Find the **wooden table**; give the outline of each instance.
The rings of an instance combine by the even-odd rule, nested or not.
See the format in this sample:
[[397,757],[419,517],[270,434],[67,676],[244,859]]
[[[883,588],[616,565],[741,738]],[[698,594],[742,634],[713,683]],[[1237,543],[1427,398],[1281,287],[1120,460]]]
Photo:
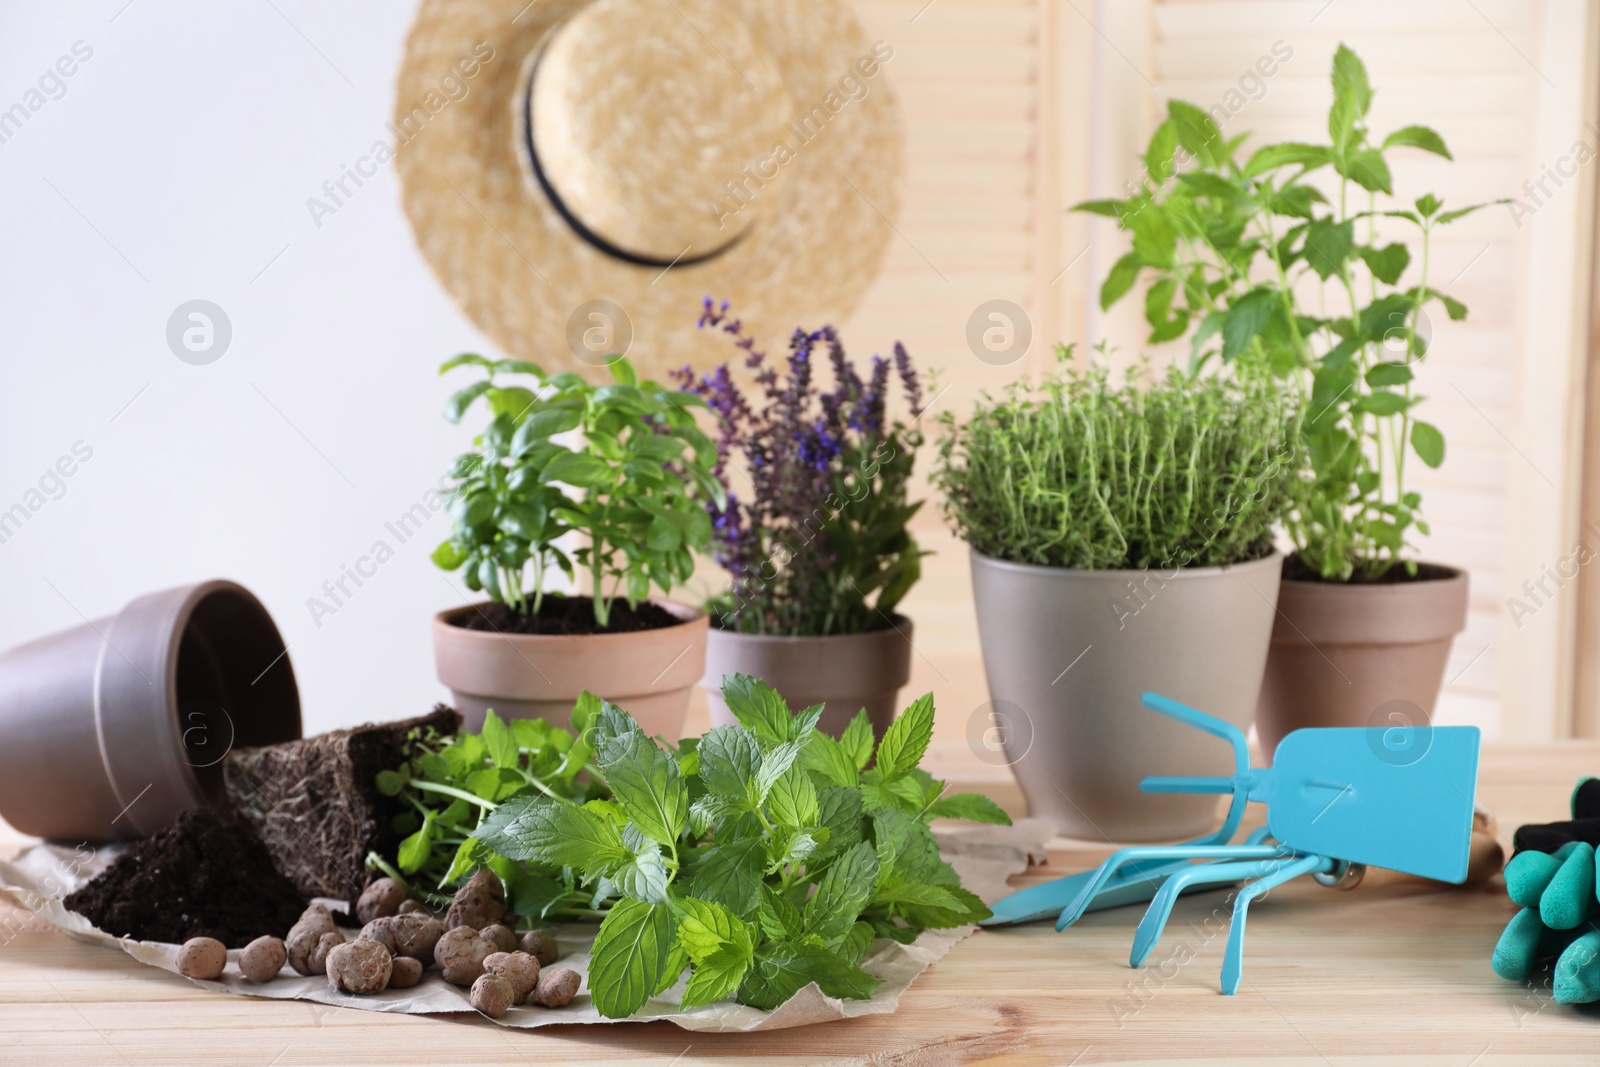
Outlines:
[[[509,1031],[474,1016],[414,1018],[210,993],[116,953],[75,942],[35,921],[0,949],[0,1065],[201,1064],[224,1065],[546,1063],[864,1063],[884,1065],[1162,1063],[1291,1063],[1404,1062],[1481,1067],[1497,1063],[1600,1062],[1600,1012],[1556,1006],[1546,990],[1501,981],[1488,968],[1490,950],[1513,910],[1499,880],[1468,891],[1399,886],[1341,893],[1301,880],[1252,907],[1244,984],[1235,998],[1217,993],[1225,920],[1207,922],[1224,900],[1219,893],[1182,898],[1165,939],[1143,971],[1126,965],[1137,910],[1098,912],[1062,936],[1045,925],[975,934],[918,980],[896,1013],[809,1029],[745,1035],[692,1034],[663,1023]],[[1506,827],[1563,817],[1576,778],[1600,770],[1600,744],[1487,750],[1479,795]],[[1060,876],[1096,862],[1106,847],[1059,839],[1032,879]],[[1019,813],[1022,800],[1009,781],[992,777],[977,784]],[[0,853],[22,842],[0,825]]]

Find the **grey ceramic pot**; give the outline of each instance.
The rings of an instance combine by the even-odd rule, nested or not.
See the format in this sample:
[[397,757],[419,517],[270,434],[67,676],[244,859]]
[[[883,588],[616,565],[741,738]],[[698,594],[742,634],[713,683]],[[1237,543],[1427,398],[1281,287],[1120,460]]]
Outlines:
[[1229,567],[1133,571],[1091,571],[1043,567],[995,560],[972,552],[972,575],[982,649],[991,698],[988,714],[1033,815],[1050,819],[1067,836],[1123,841],[1167,840],[1197,835],[1214,827],[1218,797],[1148,794],[1138,788],[1148,775],[1225,775],[1233,772],[1227,745],[1142,707],[1140,695],[1153,690],[1249,730],[1254,714],[1270,640],[1281,569],[1280,555]]
[[283,641],[264,606],[241,585],[219,579],[153,593],[135,599],[114,615],[25,644],[0,655],[0,816],[22,833],[73,841],[99,841],[139,837],[165,828],[183,810],[223,800],[222,760],[233,746],[256,746],[296,739],[301,735],[300,700]]
[[780,692],[793,711],[824,703],[819,728],[837,738],[857,712],[864,708],[879,738],[899,711],[899,690],[909,681],[912,627],[910,620],[896,614],[891,628],[861,634],[822,636],[777,636],[745,634],[711,629],[708,640],[705,673],[700,683],[706,692],[713,727],[736,722],[719,692],[724,675],[744,674],[761,679]]

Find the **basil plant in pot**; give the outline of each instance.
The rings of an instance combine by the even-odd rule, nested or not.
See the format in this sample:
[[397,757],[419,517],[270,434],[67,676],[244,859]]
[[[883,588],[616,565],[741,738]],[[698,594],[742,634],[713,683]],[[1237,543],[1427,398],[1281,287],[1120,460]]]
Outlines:
[[[905,348],[897,344],[893,360],[875,356],[865,376],[857,371],[832,327],[793,333],[781,375],[727,307],[707,299],[700,326],[725,332],[741,350],[759,392],[747,397],[726,364],[697,378],[686,367],[680,374],[682,385],[702,396],[717,418],[718,473],[734,487],[725,501],[711,503],[713,558],[728,572],[729,588],[709,604],[713,615],[704,680],[714,726],[735,722],[723,698],[723,676],[740,673],[763,679],[795,707],[823,706],[820,729],[838,737],[862,708],[880,738],[896,713],[899,689],[909,680],[912,624],[895,609],[918,578],[923,554],[906,528],[921,504],[906,500],[916,449],[923,441],[914,419],[920,410],[921,385]],[[914,421],[894,420],[886,413],[896,377]],[[820,361],[829,364],[832,390],[818,384]],[[741,461],[741,475],[727,478],[729,460]]]
[[1101,292],[1102,305],[1111,306],[1142,276],[1151,283],[1144,303],[1154,341],[1190,336],[1194,363],[1221,362],[1278,376],[1308,404],[1302,432],[1308,459],[1297,502],[1285,523],[1295,551],[1285,562],[1279,612],[1256,723],[1268,757],[1285,734],[1299,727],[1418,723],[1433,712],[1453,637],[1465,627],[1469,576],[1459,568],[1417,561],[1411,537],[1430,532],[1409,477],[1417,462],[1436,468],[1445,460],[1445,438],[1419,414],[1415,376],[1432,340],[1431,312],[1461,321],[1467,307],[1434,287],[1430,259],[1433,234],[1485,205],[1448,209],[1432,194],[1396,202],[1388,158],[1405,150],[1452,158],[1441,136],[1424,126],[1405,126],[1378,140],[1365,123],[1374,93],[1360,59],[1341,44],[1334,58],[1328,144],[1280,143],[1242,153],[1242,137],[1227,141],[1200,108],[1173,101],[1146,154],[1147,178],[1135,197],[1078,205],[1115,218],[1132,236],[1132,249],[1113,267]]
[[[1069,836],[1129,841],[1171,839],[1208,831],[1216,818],[1216,798],[1142,793],[1138,782],[1147,775],[1228,775],[1233,769],[1225,746],[1195,746],[1192,730],[1143,709],[1140,694],[1154,690],[1248,729],[1255,710],[1272,627],[1282,559],[1274,548],[1274,527],[1287,515],[1300,465],[1301,407],[1270,380],[1168,370],[1141,384],[1137,366],[1120,385],[1098,359],[1082,371],[1064,366],[1037,387],[1015,382],[1001,398],[984,397],[964,424],[945,414],[937,480],[945,492],[947,517],[968,545],[984,665],[1004,752],[1035,816],[1047,818]],[[1057,349],[1064,365],[1072,350]]]
[[[444,414],[456,423],[481,399],[491,420],[472,450],[454,460],[449,506],[453,532],[433,553],[433,560],[489,601],[441,612],[432,623],[437,670],[470,729],[480,728],[490,707],[506,718],[537,717],[565,726],[576,699],[587,690],[629,708],[649,734],[679,738],[690,694],[703,669],[707,616],[694,606],[649,596],[652,587],[664,595],[691,577],[695,552],[707,545],[712,529],[706,506],[723,504],[726,495],[714,472],[715,448],[695,424],[692,409],[704,406],[698,397],[641,380],[621,356],[609,363],[614,381],[598,386],[571,372],[547,373],[532,363],[466,354],[445,362],[440,373],[467,365],[484,376],[451,396]],[[575,580],[577,566],[584,569],[588,593],[568,595],[550,590],[557,573]],[[576,431],[582,439],[564,443]]]

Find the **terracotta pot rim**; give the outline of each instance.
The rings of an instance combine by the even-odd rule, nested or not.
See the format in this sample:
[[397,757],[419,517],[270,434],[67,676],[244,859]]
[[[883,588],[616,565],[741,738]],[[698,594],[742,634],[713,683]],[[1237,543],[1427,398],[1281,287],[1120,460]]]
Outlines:
[[1184,577],[1202,578],[1218,576],[1248,569],[1265,569],[1265,565],[1282,565],[1283,553],[1276,549],[1267,555],[1257,559],[1209,567],[1180,567],[1168,578],[1169,571],[1156,568],[1116,568],[1092,569],[1069,567],[1057,567],[1006,560],[987,555],[968,545],[973,560],[1000,569],[1071,578],[1092,579],[1113,578],[1120,576],[1155,574],[1168,581]]
[[868,639],[880,639],[889,636],[904,638],[898,629],[912,625],[912,620],[899,613],[892,613],[891,625],[880,629],[855,633],[816,635],[756,634],[721,629],[714,625],[710,626],[709,633],[714,637],[756,644],[819,644],[833,642],[840,643]]
[[510,640],[519,642],[586,641],[612,641],[620,643],[648,634],[671,632],[682,626],[692,626],[703,621],[709,624],[709,617],[704,610],[676,600],[651,597],[645,601],[659,607],[678,618],[675,625],[618,633],[569,634],[537,634],[509,633],[491,630],[477,630],[458,625],[453,620],[470,611],[479,610],[493,603],[489,601],[476,602],[443,610],[433,616],[434,627],[449,633],[463,635],[465,639]]
[[1394,582],[1355,582],[1297,578],[1284,575],[1282,581],[1284,585],[1292,585],[1298,588],[1313,588],[1349,591],[1353,594],[1387,590],[1397,590],[1436,589],[1440,586],[1467,580],[1470,574],[1465,568],[1426,560],[1417,560],[1418,565],[1437,568],[1448,573],[1435,577],[1420,577]]

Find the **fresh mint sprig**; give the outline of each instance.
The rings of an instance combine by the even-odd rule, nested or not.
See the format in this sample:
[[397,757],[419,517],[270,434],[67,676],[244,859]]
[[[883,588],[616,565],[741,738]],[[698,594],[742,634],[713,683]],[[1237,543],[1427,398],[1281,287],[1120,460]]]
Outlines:
[[608,800],[524,791],[499,803],[471,835],[498,858],[554,869],[610,906],[594,942],[589,983],[597,1010],[609,1018],[630,1016],[689,972],[680,1003],[687,1009],[729,997],[756,1008],[773,1009],[812,981],[829,997],[868,998],[879,981],[860,967],[875,939],[885,937],[907,944],[924,929],[960,926],[991,914],[940,855],[928,820],[946,816],[1008,825],[1009,817],[991,800],[971,793],[945,797],[945,784],[918,767],[932,737],[932,696],[923,696],[891,725],[874,753],[872,730],[863,712],[837,741],[815,729],[821,706],[794,713],[772,688],[747,676],[729,676],[722,692],[737,722],[671,750],[650,739],[625,711],[586,695],[573,717],[611,794]]

